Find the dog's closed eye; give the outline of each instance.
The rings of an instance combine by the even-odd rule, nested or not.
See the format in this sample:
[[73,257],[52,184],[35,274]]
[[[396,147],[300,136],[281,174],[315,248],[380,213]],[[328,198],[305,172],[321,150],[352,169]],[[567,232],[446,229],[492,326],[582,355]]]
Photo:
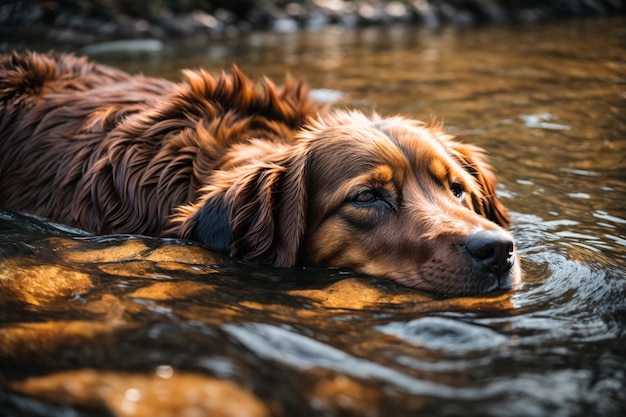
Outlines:
[[356,193],[356,195],[350,200],[355,206],[382,209],[389,209],[395,211],[397,207],[392,197],[385,190],[365,189]]

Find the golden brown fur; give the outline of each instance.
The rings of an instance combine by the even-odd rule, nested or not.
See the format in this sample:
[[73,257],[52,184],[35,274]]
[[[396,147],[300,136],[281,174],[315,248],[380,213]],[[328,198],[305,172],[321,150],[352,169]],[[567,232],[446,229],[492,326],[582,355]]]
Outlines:
[[414,288],[447,294],[471,294],[511,288],[520,278],[512,237],[502,229],[510,224],[506,211],[495,195],[495,179],[479,148],[456,142],[439,128],[399,117],[382,118],[353,111],[320,112],[304,85],[288,78],[281,90],[266,78],[257,84],[235,68],[216,77],[201,71],[184,71],[181,83],[129,74],[70,55],[26,53],[0,56],[0,206],[33,213],[96,233],[130,233],[193,239],[218,252],[279,267],[307,264],[344,267],[372,275],[388,277]]

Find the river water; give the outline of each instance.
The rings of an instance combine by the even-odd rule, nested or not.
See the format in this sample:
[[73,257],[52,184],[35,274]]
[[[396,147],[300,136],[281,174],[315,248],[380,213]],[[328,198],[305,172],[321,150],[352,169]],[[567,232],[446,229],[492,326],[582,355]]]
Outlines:
[[[276,270],[214,255],[188,242],[129,236],[92,236],[15,213],[0,211],[0,414],[10,416],[501,416],[617,416],[626,413],[626,24],[625,18],[430,31],[404,27],[353,29],[330,28],[286,34],[260,34],[226,41],[165,43],[154,52],[102,53],[96,48],[86,48],[97,60],[135,72],[178,79],[178,68],[201,66],[215,72],[235,62],[246,72],[282,80],[286,71],[305,79],[324,98],[340,96],[339,105],[442,121],[459,139],[486,147],[500,181],[499,195],[512,212],[514,233],[523,261],[524,283],[518,290],[481,297],[439,299],[385,281],[335,269]],[[16,47],[48,48],[54,45],[28,45],[15,40]],[[80,49],[78,45],[55,46],[61,49]]]

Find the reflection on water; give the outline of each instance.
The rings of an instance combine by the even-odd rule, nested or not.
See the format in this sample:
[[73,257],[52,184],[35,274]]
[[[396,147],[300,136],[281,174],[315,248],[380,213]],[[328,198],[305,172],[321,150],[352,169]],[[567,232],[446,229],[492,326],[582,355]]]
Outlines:
[[344,93],[339,104],[374,109],[384,114],[400,113],[423,119],[438,118],[461,139],[487,148],[502,184],[499,193],[514,213],[514,230],[525,270],[525,284],[514,292],[464,299],[438,299],[387,282],[339,270],[276,270],[214,255],[189,242],[129,236],[96,237],[13,213],[0,212],[0,409],[8,416],[152,415],[271,416],[317,415],[392,416],[434,415],[515,416],[616,416],[626,412],[626,126],[626,20],[614,19],[438,32],[401,28],[349,31],[338,29],[287,35],[266,34],[208,45],[167,43],[162,54],[99,55],[96,59],[127,69],[176,79],[178,68],[203,66],[215,71],[236,61],[245,71],[281,79],[286,70],[307,79],[313,87]]

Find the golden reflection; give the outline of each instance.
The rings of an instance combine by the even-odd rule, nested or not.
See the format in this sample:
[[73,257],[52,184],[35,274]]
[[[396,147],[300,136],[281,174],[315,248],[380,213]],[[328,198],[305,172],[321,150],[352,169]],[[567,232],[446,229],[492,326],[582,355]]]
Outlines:
[[[165,264],[172,262],[176,264],[216,264],[216,259],[210,252],[198,246],[192,245],[183,245],[179,243],[164,241],[159,241],[159,247],[150,247],[140,238],[120,238],[116,240],[112,237],[107,240],[92,240],[80,241],[58,238],[47,239],[66,259],[79,263],[101,263],[140,260],[151,262],[161,262]],[[86,245],[94,245],[96,249],[87,249]]]
[[5,358],[13,358],[23,360],[31,355],[39,357],[48,355],[52,356],[58,353],[60,348],[77,348],[92,345],[96,339],[113,333],[119,330],[128,330],[137,326],[119,321],[110,321],[104,322],[81,320],[75,321],[51,321],[43,323],[21,323],[3,328],[0,334],[0,355]]
[[[121,241],[97,242],[95,250],[93,242],[60,238],[50,238],[45,241],[54,248],[39,259],[28,257],[13,257],[0,261],[0,303],[22,303],[35,306],[42,306],[57,300],[70,299],[85,294],[97,285],[107,283],[99,280],[94,274],[94,268],[111,277],[143,278],[151,280],[172,280],[171,273],[180,276],[202,276],[218,272],[213,266],[215,258],[210,252],[196,246],[162,243],[154,248],[147,245],[139,237]],[[159,299],[166,299],[164,289],[181,298],[186,291],[192,293],[213,288],[190,282],[185,284],[156,286],[149,290],[144,289],[142,294],[151,294],[154,298],[157,291],[163,292]]]
[[212,264],[216,263],[215,257],[207,250],[198,246],[186,245],[163,245],[151,251],[145,258],[147,261],[170,262],[196,264]]
[[117,417],[144,416],[178,417],[183,416],[239,417],[262,417],[271,415],[268,408],[253,394],[233,382],[186,372],[144,374],[122,372],[102,371],[91,369],[79,369],[77,370],[59,372],[45,376],[30,378],[9,384],[12,389],[22,394],[35,397],[54,404],[66,404],[89,410],[106,410]]
[[93,250],[87,250],[81,247],[81,250],[72,250],[65,245],[65,248],[71,250],[65,250],[61,253],[69,260],[79,263],[91,263],[118,262],[123,260],[144,259],[144,253],[150,249],[140,239],[130,239],[118,244],[103,245]]
[[13,302],[19,302],[37,306],[47,303],[59,298],[69,298],[86,292],[92,288],[93,284],[89,275],[83,272],[75,271],[59,265],[30,265],[16,258],[0,261],[0,303]]
[[412,303],[428,301],[432,299],[431,297],[412,291],[408,293],[393,294],[381,289],[379,289],[364,281],[354,278],[350,278],[336,282],[325,288],[319,289],[291,290],[290,294],[308,298],[313,300],[325,307],[329,307],[349,309],[361,309],[383,303]]
[[334,283],[322,289],[314,289],[292,290],[288,292],[292,295],[310,299],[319,306],[327,308],[350,309],[357,310],[382,308],[392,306],[401,307],[403,312],[427,312],[442,311],[450,309],[468,311],[479,309],[488,310],[498,310],[511,309],[515,307],[511,292],[504,292],[499,294],[474,297],[467,297],[442,299],[407,288],[377,288],[374,281],[356,278],[348,278]]
[[152,271],[154,267],[154,263],[145,261],[136,261],[132,260],[128,261],[123,261],[121,260],[114,263],[104,263],[97,266],[99,270],[106,274],[123,277],[134,278],[145,278],[149,279],[154,278],[154,272]]
[[144,308],[144,307],[132,302],[125,301],[111,294],[104,293],[99,299],[91,300],[83,306],[80,306],[87,312],[97,315],[99,319],[104,319],[113,321],[117,320],[122,321],[131,321],[130,315],[140,313]]
[[349,411],[355,415],[361,415],[366,416],[371,414],[373,405],[379,403],[382,392],[373,388],[366,387],[360,382],[343,375],[337,375],[329,378],[320,378],[311,391],[310,400],[316,408],[332,412],[338,410]]
[[186,281],[182,282],[158,282],[146,287],[141,288],[125,296],[132,298],[141,298],[155,300],[188,299],[187,298],[201,295],[205,296],[210,295],[209,293],[217,289],[216,286],[198,282],[190,281]]

